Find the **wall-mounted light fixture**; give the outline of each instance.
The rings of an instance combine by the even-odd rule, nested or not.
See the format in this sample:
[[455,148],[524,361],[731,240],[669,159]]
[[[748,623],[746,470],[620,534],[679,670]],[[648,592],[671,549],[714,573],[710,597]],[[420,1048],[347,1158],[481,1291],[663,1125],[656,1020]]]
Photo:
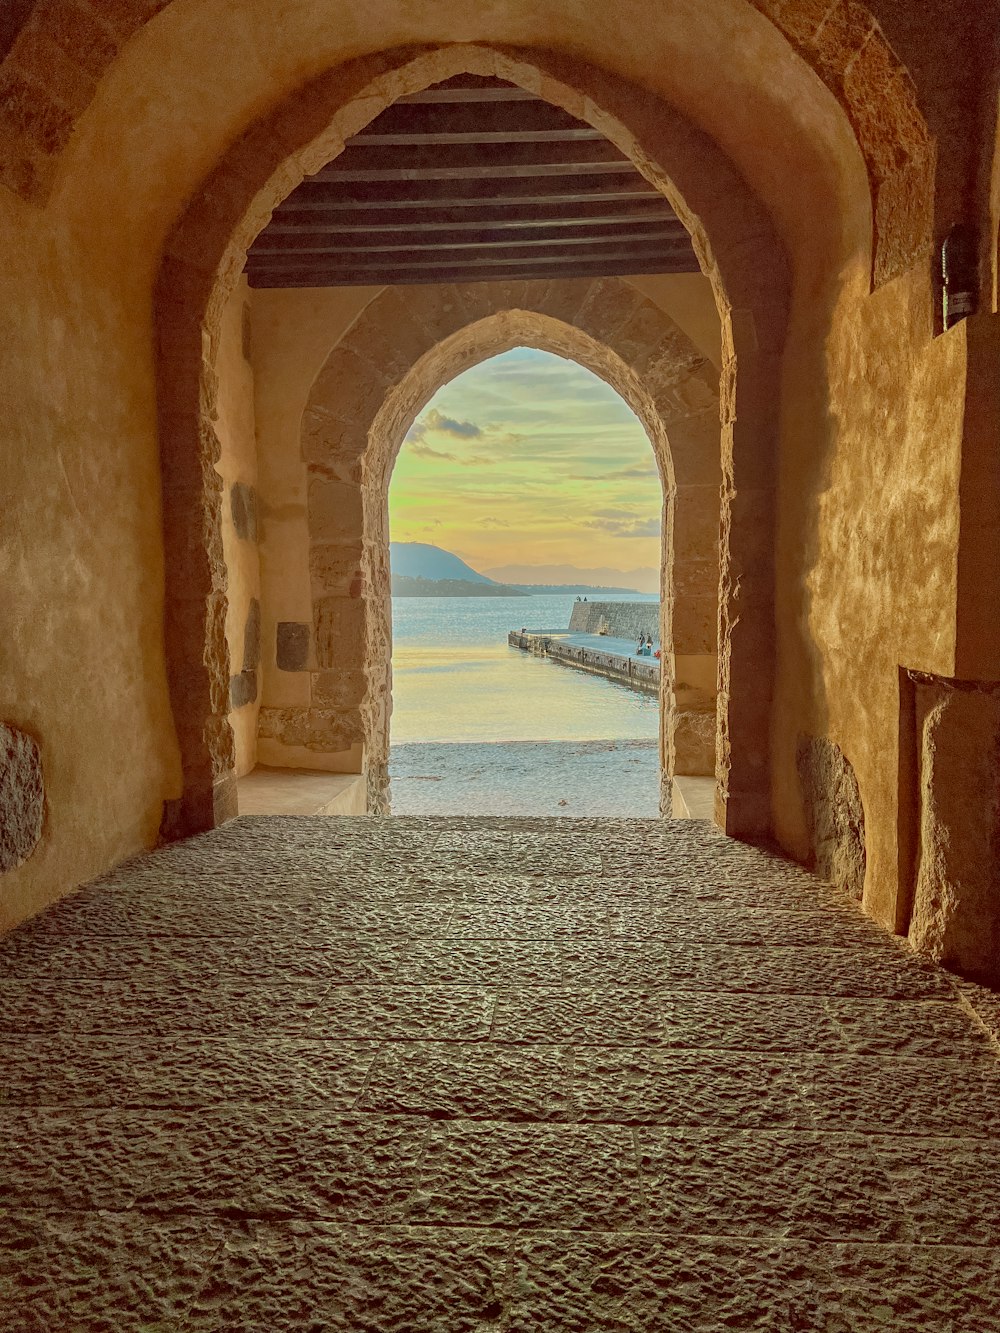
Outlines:
[[977,312],[979,299],[979,248],[977,231],[973,226],[963,223],[953,227],[944,241],[941,252],[941,274],[943,286],[943,319],[945,328],[949,329],[962,320]]

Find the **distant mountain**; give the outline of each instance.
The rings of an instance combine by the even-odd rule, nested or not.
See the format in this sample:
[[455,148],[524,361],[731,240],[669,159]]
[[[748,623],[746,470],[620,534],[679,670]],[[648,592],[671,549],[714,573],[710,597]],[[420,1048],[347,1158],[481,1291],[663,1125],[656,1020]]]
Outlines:
[[528,593],[512,587],[490,581],[475,582],[469,579],[434,579],[416,578],[393,573],[391,581],[392,596],[400,597],[528,597]]
[[644,596],[635,588],[601,586],[592,584],[516,584],[510,586],[529,595],[576,595],[585,594],[589,596],[597,594],[603,597],[626,594]]
[[432,581],[455,580],[488,585],[494,584],[494,580],[479,573],[454,554],[431,544],[412,542],[390,542],[390,566],[393,575]]
[[549,590],[552,585],[558,585],[561,592],[563,588],[589,592],[592,588],[607,591],[632,591],[657,595],[660,589],[660,574],[656,568],[639,568],[626,571],[608,568],[582,568],[569,565],[531,565],[509,564],[486,571],[490,577],[523,588],[531,587],[536,591]]

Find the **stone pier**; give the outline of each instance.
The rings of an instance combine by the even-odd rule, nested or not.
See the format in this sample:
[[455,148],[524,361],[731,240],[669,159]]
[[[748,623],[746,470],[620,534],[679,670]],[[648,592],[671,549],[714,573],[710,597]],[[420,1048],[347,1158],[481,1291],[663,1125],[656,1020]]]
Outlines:
[[635,652],[635,645],[627,640],[594,634],[569,632],[564,630],[523,630],[509,632],[508,643],[512,646],[606,678],[648,694],[658,695],[660,686],[660,660],[653,657],[638,657]]

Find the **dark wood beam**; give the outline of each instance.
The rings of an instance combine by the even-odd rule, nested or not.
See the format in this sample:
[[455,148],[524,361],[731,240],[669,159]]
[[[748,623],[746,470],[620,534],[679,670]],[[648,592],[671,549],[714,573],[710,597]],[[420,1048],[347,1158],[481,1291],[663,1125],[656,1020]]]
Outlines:
[[[450,132],[426,133],[419,135],[362,132],[352,139],[353,143],[387,146],[453,145],[474,144],[502,144],[510,140],[506,132],[483,129],[475,132]],[[516,141],[526,143],[573,143],[600,140],[600,132],[588,129],[546,129],[519,132]]]
[[512,142],[526,134],[585,131],[590,136],[602,137],[600,133],[564,111],[538,99],[516,101],[461,103],[393,103],[352,139],[355,144],[400,137],[407,142],[435,141],[426,137],[444,134],[477,136],[482,133],[503,134]]
[[498,267],[477,269],[463,266],[374,270],[326,270],[320,267],[292,274],[248,271],[248,284],[255,289],[401,285],[545,279],[557,276],[561,278],[681,273],[695,273],[701,271],[692,251],[667,261],[610,260],[561,266],[556,273],[550,263],[511,268]]
[[513,84],[502,83],[485,77],[473,76],[458,76],[451,80],[416,93],[400,97],[399,102],[403,104],[481,102],[529,101],[538,100],[534,94]]
[[330,273],[343,268],[355,272],[384,270],[388,268],[429,269],[444,266],[461,266],[472,271],[483,268],[523,267],[526,263],[537,264],[546,263],[558,268],[580,262],[674,259],[694,252],[686,239],[680,243],[656,241],[645,244],[623,246],[606,243],[602,251],[581,253],[578,247],[551,246],[544,250],[525,254],[504,249],[463,254],[456,260],[453,252],[447,249],[420,252],[417,258],[404,248],[387,255],[380,255],[337,252],[322,258],[306,253],[288,253],[250,256],[250,272],[267,271],[290,273],[319,267]]
[[496,180],[512,178],[530,178],[541,179],[562,176],[599,175],[634,179],[637,174],[631,163],[622,160],[600,161],[583,161],[569,160],[540,163],[520,163],[482,160],[461,166],[446,165],[418,168],[407,166],[331,170],[309,180],[305,184],[324,183],[381,182],[435,180]]
[[629,244],[653,242],[684,243],[689,238],[681,222],[657,222],[629,229],[626,237],[621,228],[609,227],[586,228],[564,228],[554,233],[550,229],[534,233],[485,230],[474,233],[463,231],[438,231],[413,235],[405,231],[389,235],[360,232],[331,237],[325,229],[272,233],[270,227],[254,245],[252,254],[255,259],[265,255],[288,254],[389,253],[401,249],[413,253],[446,249],[452,251],[550,247],[593,246],[625,241]]
[[599,139],[592,141],[462,144],[426,146],[422,145],[356,146],[353,140],[335,160],[308,179],[312,181],[338,181],[355,172],[407,171],[417,175],[473,167],[513,173],[513,167],[535,168],[614,164],[632,172],[636,168],[609,141]]
[[316,211],[339,212],[363,206],[391,209],[433,206],[437,209],[458,207],[501,208],[530,201],[532,206],[562,203],[603,202],[610,199],[626,201],[663,198],[654,186],[639,176],[628,177],[577,176],[539,181],[531,179],[513,179],[506,181],[410,181],[393,183],[359,182],[336,185],[328,182],[304,183],[276,210],[275,217],[289,211]]
[[277,211],[265,232],[273,234],[308,229],[332,234],[359,231],[375,234],[396,233],[429,233],[443,229],[474,231],[487,227],[514,231],[541,227],[557,229],[565,226],[613,224],[619,226],[672,219],[676,216],[662,198],[634,201],[605,200],[591,204],[521,205],[506,207],[501,211],[485,207],[399,209],[387,214],[374,207],[325,214],[317,210]]

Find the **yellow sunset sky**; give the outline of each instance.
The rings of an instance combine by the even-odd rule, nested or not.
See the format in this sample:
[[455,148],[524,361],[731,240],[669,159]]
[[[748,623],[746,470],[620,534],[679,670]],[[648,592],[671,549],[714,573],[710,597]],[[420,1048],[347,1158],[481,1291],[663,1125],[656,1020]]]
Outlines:
[[517,348],[466,371],[439,390],[410,428],[394,469],[389,494],[391,540],[428,542],[454,552],[480,571],[510,564],[555,565],[624,570],[658,567],[662,494],[652,448],[640,423],[622,399],[598,377],[575,363],[535,349]]

